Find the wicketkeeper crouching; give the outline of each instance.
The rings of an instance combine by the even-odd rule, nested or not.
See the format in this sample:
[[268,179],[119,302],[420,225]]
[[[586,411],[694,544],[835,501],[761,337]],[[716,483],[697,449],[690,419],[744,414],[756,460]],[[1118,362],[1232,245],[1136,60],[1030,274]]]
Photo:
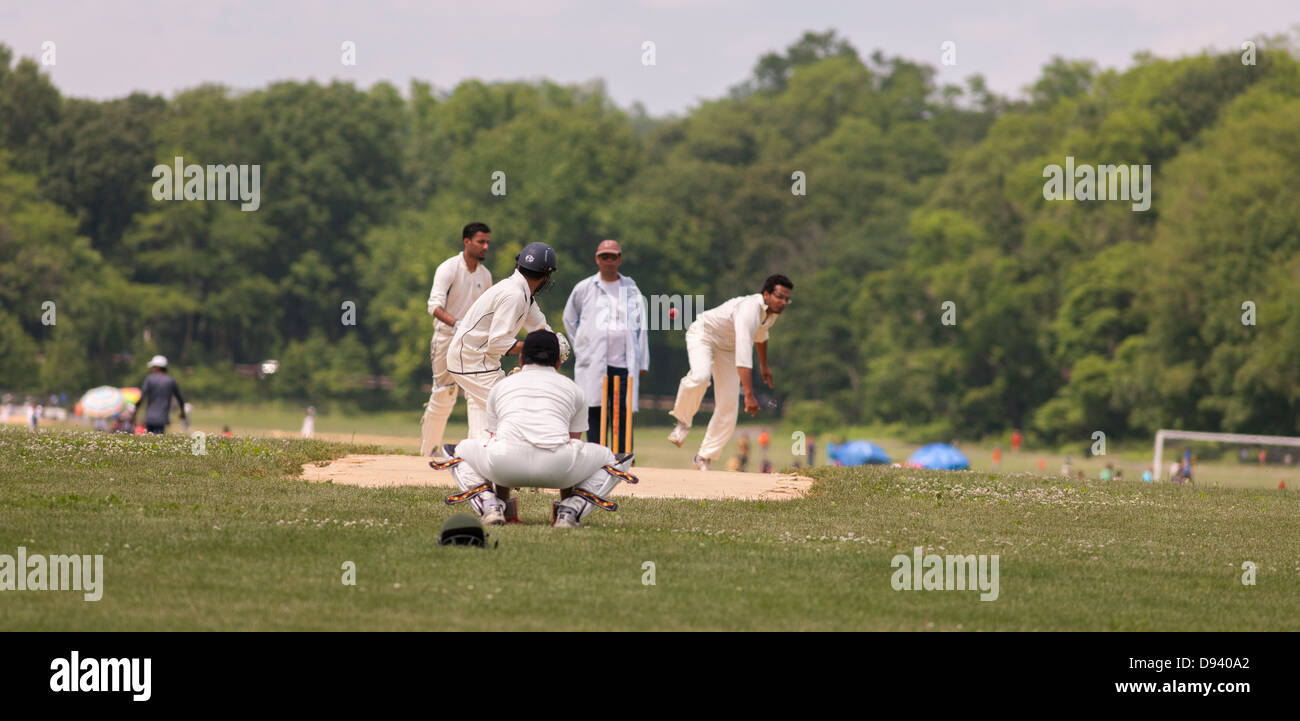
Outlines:
[[558,371],[562,358],[557,335],[547,329],[530,332],[523,342],[520,371],[499,380],[489,393],[485,415],[486,438],[472,438],[445,449],[451,460],[430,463],[436,469],[450,468],[460,492],[448,497],[448,505],[469,501],[486,524],[499,525],[517,518],[517,511],[507,514],[510,489],[523,486],[561,489],[561,500],[552,504],[552,522],[555,527],[575,528],[597,506],[613,512],[618,507],[607,496],[620,481],[637,482],[628,472],[633,460],[632,453],[615,456],[607,447],[579,440],[588,427],[588,406],[580,387]]

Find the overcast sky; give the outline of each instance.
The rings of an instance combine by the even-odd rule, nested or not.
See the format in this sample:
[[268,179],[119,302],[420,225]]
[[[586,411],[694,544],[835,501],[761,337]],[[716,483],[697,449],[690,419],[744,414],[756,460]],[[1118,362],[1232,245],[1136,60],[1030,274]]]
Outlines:
[[[189,2],[173,0],[0,0],[0,40],[19,55],[39,58],[43,41],[55,41],[57,63],[48,70],[63,94],[103,99],[141,90],[164,95],[208,81],[238,88],[256,88],[278,79],[351,79],[364,87],[386,79],[405,92],[411,78],[426,80],[446,91],[464,79],[502,80],[547,78],[568,84],[602,77],[611,96],[623,107],[640,100],[652,114],[679,113],[745,79],[761,53],[783,49],[806,30],[836,29],[866,56],[876,49],[936,65],[941,82],[956,82],[981,72],[996,92],[1017,95],[1052,55],[1096,60],[1104,67],[1126,67],[1135,51],[1148,50],[1163,56],[1238,48],[1244,39],[1290,31],[1300,20],[1298,0],[1126,0],[1022,0],[894,2],[789,0],[499,0],[418,2],[399,0],[244,0]],[[941,44],[956,42],[956,66],[940,66]],[[356,42],[356,66],[342,65],[342,42]],[[656,65],[642,66],[642,42],[656,43]]]

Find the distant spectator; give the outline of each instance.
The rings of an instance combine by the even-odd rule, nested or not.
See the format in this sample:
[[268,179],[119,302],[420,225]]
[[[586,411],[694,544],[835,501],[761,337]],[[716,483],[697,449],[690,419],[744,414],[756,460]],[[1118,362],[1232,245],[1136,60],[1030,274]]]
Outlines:
[[[186,419],[185,402],[180,393],[178,384],[167,372],[167,358],[156,354],[147,365],[151,372],[141,384],[141,402],[147,405],[145,427],[148,432],[154,434],[164,434],[170,419],[171,398],[175,397],[179,405],[182,420]],[[138,405],[133,416],[133,423],[139,411]]]
[[1114,471],[1113,480],[1116,481],[1123,481],[1123,469],[1117,469]]
[[1169,480],[1172,482],[1177,483],[1181,482],[1181,475],[1182,461],[1175,461],[1170,464],[1169,471]]
[[1071,476],[1072,469],[1071,468],[1071,457],[1067,456],[1064,460],[1063,464],[1060,470],[1063,477],[1068,478]]
[[227,438],[232,438],[234,435],[231,430],[230,426],[226,425],[227,426],[223,426],[222,437]]
[[742,434],[737,442],[737,448],[739,464],[739,470],[743,472],[747,470],[747,466],[749,458],[750,444],[749,438],[747,434]]
[[314,406],[308,406],[301,430],[302,439],[310,439],[314,433],[315,413]]
[[1100,471],[1100,481],[1107,482],[1112,481],[1114,472],[1112,464],[1108,464]]
[[1045,472],[1046,466],[1046,460],[1040,457],[1037,461],[1037,467],[1040,472]]
[[1013,452],[1020,452],[1023,441],[1023,434],[1016,428],[1011,435],[1011,448]]
[[815,465],[815,458],[816,450],[815,437],[810,433],[806,438],[806,447],[807,463],[810,468]]
[[992,455],[992,462],[995,470],[999,468],[1002,456],[1000,445],[995,445]]
[[182,405],[183,412],[181,416],[184,430],[188,433],[192,418],[192,404],[187,402]]
[[1261,465],[1265,464],[1267,461],[1267,450],[1261,449],[1258,455],[1258,460]]
[[114,422],[112,426],[111,431],[115,433],[131,433],[133,430],[133,418],[135,409],[134,405],[128,404],[128,406],[114,418]]
[[1143,471],[1142,476],[1142,481],[1146,483],[1150,483],[1154,481],[1154,476],[1151,468],[1148,468]]

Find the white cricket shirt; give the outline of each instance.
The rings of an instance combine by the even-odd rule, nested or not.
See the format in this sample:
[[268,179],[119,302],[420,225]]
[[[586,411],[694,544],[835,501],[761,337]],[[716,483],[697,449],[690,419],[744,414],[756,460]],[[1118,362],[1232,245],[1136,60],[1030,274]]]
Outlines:
[[[438,307],[458,320],[462,318],[472,305],[492,284],[491,274],[483,263],[479,262],[475,271],[470,271],[462,252],[442,262],[436,269],[427,307],[431,317]],[[434,317],[435,330],[448,334],[452,328]]]
[[585,397],[575,382],[560,373],[553,367],[527,363],[517,372],[504,378],[494,385],[488,396],[485,418],[485,428],[499,440],[525,442],[542,449],[552,449],[568,444],[571,433],[585,432],[588,427],[588,408]]
[[601,280],[600,284],[604,292],[610,299],[610,315],[607,321],[606,333],[607,337],[607,365],[620,368],[628,368],[626,353],[627,324],[626,309],[626,291],[622,289],[621,278],[611,282]]
[[701,334],[720,350],[735,350],[736,367],[752,368],[752,344],[768,341],[768,330],[776,320],[779,314],[769,313],[761,293],[735,297],[714,308],[700,314],[689,329]]
[[513,274],[484,291],[459,320],[447,352],[447,370],[453,373],[468,374],[495,372],[501,369],[501,358],[514,344],[521,328],[529,332],[543,328],[551,330],[539,306],[533,300],[526,279],[516,270]]

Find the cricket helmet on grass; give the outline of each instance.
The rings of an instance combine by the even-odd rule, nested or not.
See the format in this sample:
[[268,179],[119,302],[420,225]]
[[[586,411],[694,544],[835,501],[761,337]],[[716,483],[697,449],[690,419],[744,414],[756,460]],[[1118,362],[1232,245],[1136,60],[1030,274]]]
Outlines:
[[439,545],[473,546],[486,548],[487,533],[485,534],[482,522],[476,516],[466,513],[456,513],[447,519],[442,526],[439,539]]

